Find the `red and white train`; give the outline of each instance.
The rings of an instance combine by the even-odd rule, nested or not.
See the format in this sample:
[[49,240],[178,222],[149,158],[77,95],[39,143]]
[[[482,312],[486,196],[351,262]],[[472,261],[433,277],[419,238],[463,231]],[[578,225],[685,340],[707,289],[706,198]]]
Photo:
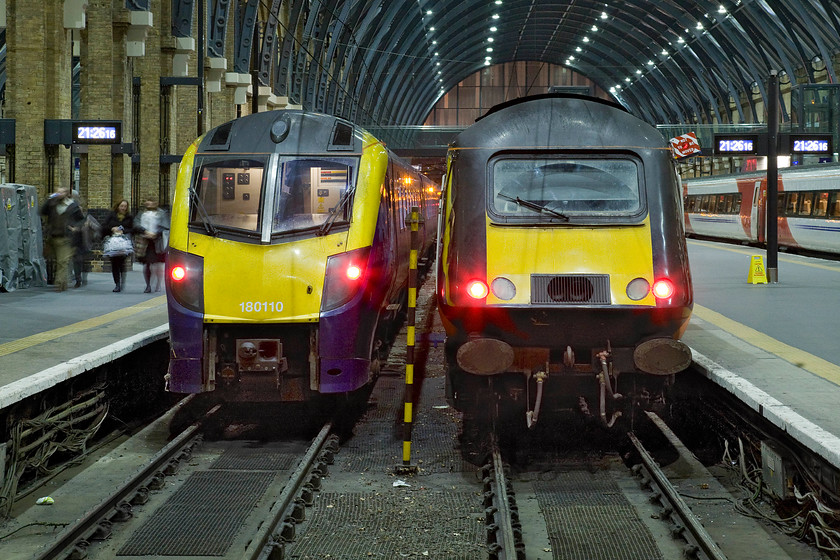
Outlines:
[[[683,185],[686,234],[705,237],[726,239],[748,243],[762,243],[766,242],[767,184],[766,171],[745,174],[697,179],[683,179]],[[778,242],[780,246],[829,253],[840,253],[840,164],[822,164],[805,168],[780,169],[778,184]]]

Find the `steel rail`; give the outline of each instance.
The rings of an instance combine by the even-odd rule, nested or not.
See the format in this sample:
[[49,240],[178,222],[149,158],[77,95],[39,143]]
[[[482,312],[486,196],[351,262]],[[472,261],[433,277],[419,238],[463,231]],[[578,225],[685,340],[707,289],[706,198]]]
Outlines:
[[696,552],[709,560],[728,560],[725,555],[693,513],[641,442],[633,433],[627,433],[641,459],[643,468],[647,471],[650,479],[658,488],[661,498],[669,502],[662,504],[668,508],[668,513],[677,517],[687,531],[680,531],[681,535],[688,543],[696,548]]
[[303,490],[309,480],[310,476],[315,470],[319,461],[332,462],[322,457],[327,450],[327,445],[330,440],[337,441],[336,436],[330,436],[333,426],[332,422],[327,422],[322,428],[311,444],[295,470],[291,475],[283,490],[267,515],[268,519],[260,527],[260,531],[250,542],[244,553],[242,558],[253,559],[264,559],[283,558],[283,538],[279,536],[283,533],[282,527],[289,517],[295,518],[292,512],[295,506],[295,500]]
[[485,521],[487,525],[489,548],[491,560],[511,560],[524,559],[524,549],[521,544],[517,542],[517,532],[516,527],[520,527],[514,506],[512,504],[513,496],[508,493],[508,484],[505,474],[505,466],[498,446],[494,436],[491,436],[492,461],[483,467],[487,474],[484,479],[485,487]]
[[[202,422],[217,412],[221,407],[217,405],[206,413],[204,418],[194,423],[172,440],[153,457],[148,464],[129,479],[110,496],[74,523],[67,527],[48,548],[35,557],[39,560],[43,560],[69,556],[84,557],[84,551],[89,543],[88,538],[98,531],[97,526],[108,531],[111,520],[115,517],[130,517],[131,504],[125,500],[133,494],[142,493],[141,488],[146,487],[148,482],[156,477],[166,465],[180,460],[175,456],[181,453],[190,453],[184,449],[191,448],[199,442]],[[192,395],[179,402],[176,406],[183,406],[191,400]],[[71,547],[82,549],[78,551],[66,550]]]

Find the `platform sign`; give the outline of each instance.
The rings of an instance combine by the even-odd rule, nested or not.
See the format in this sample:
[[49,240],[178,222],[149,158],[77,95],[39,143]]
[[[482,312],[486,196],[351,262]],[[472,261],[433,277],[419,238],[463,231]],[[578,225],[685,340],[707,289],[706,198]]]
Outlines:
[[121,129],[121,121],[74,121],[72,124],[72,142],[75,144],[119,144],[122,142]]
[[760,255],[755,255],[751,257],[750,268],[748,275],[748,284],[767,284],[767,277],[763,259]]
[[670,139],[670,144],[674,159],[685,157],[697,154],[701,152],[701,148],[695,133],[691,132]]
[[802,134],[790,133],[789,138],[789,145],[791,154],[801,154],[828,155],[833,154],[833,134]]
[[742,155],[755,155],[759,153],[759,134],[715,134],[713,151],[715,155],[729,155],[733,156]]

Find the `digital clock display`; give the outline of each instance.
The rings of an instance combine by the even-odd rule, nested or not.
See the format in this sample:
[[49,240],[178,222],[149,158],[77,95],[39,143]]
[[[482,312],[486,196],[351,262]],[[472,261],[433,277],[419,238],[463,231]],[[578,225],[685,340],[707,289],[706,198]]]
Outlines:
[[832,145],[832,135],[818,135],[806,136],[800,135],[796,136],[791,133],[790,141],[792,153],[811,154],[830,154],[833,152]]
[[723,152],[754,152],[754,141],[750,139],[734,139],[732,140],[719,140],[718,145],[718,151]]
[[121,143],[121,123],[113,121],[106,122],[98,121],[88,122],[75,122],[72,129],[73,143],[78,144],[117,144]]
[[716,135],[715,138],[714,152],[717,154],[729,154],[727,155],[747,154],[751,155],[757,153],[758,145],[758,139],[756,135],[742,135],[738,136],[732,135],[723,136]]

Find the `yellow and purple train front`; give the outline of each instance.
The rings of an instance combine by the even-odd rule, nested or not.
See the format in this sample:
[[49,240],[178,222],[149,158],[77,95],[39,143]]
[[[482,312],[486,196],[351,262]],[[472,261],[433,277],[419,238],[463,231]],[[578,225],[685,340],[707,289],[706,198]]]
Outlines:
[[[428,180],[396,158],[369,133],[342,119],[301,111],[275,111],[247,116],[216,127],[194,143],[185,154],[180,168],[172,212],[170,248],[167,261],[167,282],[172,355],[166,381],[170,391],[192,393],[227,388],[230,398],[241,400],[307,401],[317,393],[342,393],[358,389],[373,379],[384,334],[405,297],[409,232],[403,220],[411,205],[421,207],[429,224],[434,224],[437,214],[437,191]],[[430,247],[434,231],[423,228],[424,248]]]

